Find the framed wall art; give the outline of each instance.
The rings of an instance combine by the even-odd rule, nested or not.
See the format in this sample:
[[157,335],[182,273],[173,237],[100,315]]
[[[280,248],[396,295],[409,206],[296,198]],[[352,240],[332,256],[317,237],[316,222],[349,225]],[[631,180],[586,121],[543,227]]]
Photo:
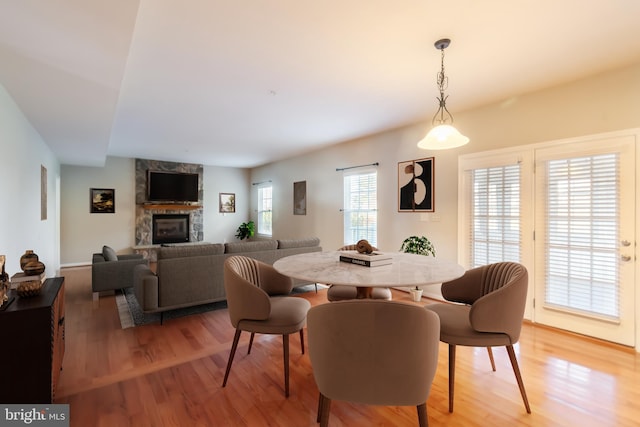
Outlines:
[[90,191],[90,213],[115,213],[115,189],[91,188]]
[[398,163],[398,212],[434,212],[434,157],[401,162]]
[[306,215],[306,181],[293,182],[293,194],[294,198],[293,203],[294,207],[293,211],[294,215]]
[[219,213],[235,213],[235,193],[219,193]]

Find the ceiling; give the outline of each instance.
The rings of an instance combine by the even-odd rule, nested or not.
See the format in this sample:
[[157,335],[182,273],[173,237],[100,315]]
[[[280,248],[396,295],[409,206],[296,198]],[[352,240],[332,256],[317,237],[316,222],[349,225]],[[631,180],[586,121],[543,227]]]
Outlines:
[[432,44],[443,36],[452,39],[444,60],[449,83],[447,107],[457,112],[634,63],[640,62],[640,0],[401,0],[263,0],[241,1],[215,0],[0,0],[0,82],[63,164],[102,166],[107,156],[133,157],[235,167],[253,167],[333,144],[413,123],[428,122],[437,108],[436,74],[440,68],[440,53]]

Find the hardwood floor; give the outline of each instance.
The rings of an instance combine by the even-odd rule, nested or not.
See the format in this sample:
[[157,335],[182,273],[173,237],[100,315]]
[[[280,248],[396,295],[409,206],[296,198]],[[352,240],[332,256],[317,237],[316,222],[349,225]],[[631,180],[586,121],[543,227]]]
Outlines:
[[[226,310],[215,311],[125,330],[121,329],[113,296],[101,296],[98,307],[92,302],[89,267],[62,269],[66,280],[66,351],[55,403],[70,403],[71,426],[316,426],[317,392],[308,355],[301,355],[299,339],[291,339],[290,397],[286,399],[283,392],[282,342],[280,337],[257,335],[251,354],[247,356],[248,334],[243,334],[227,386],[221,387],[233,334]],[[525,323],[516,351],[532,410],[530,415],[526,413],[505,349],[494,349],[497,371],[492,373],[486,350],[460,347],[457,353],[455,411],[448,413],[447,347],[441,343],[438,369],[427,404],[430,426],[637,426],[640,419],[640,357],[631,349]],[[331,408],[330,426],[417,426],[417,415],[414,407],[375,407],[334,401]],[[326,302],[326,290],[301,295],[314,305]],[[411,302],[408,294],[394,290],[394,299]]]

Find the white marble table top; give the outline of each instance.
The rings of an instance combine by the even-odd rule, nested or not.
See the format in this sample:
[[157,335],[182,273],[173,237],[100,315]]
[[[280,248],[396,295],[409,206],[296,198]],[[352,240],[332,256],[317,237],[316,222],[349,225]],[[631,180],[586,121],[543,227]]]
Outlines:
[[409,287],[432,284],[437,284],[454,279],[463,275],[465,269],[457,263],[433,257],[399,252],[384,252],[393,256],[393,262],[389,265],[370,267],[361,266],[338,261],[342,251],[329,251],[300,254],[281,258],[274,263],[274,268],[279,272],[290,277],[326,284],[371,287]]

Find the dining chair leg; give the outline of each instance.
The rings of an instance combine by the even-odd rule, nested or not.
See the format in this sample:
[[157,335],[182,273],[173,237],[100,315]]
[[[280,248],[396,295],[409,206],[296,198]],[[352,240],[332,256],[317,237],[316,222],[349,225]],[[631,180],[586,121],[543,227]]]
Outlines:
[[224,378],[222,387],[225,387],[227,382],[228,377],[231,369],[232,364],[238,344],[241,333],[241,329],[236,329],[233,342],[228,361]]
[[519,367],[513,346],[508,344],[506,347],[516,378],[523,400],[527,413],[531,414],[531,411],[524,385],[519,368]]
[[449,344],[449,412],[453,412],[454,396],[455,369],[456,347],[455,345]]
[[417,404],[417,409],[419,424],[420,427],[428,427],[428,423],[427,408],[426,401],[425,403],[418,405]]
[[302,354],[305,354],[304,337],[304,332],[302,327],[299,332],[300,336],[300,342],[301,346]]
[[320,419],[320,427],[327,427],[328,425],[329,417],[330,413],[331,399],[323,395],[322,394],[321,400],[322,398],[322,405]]
[[494,372],[496,371],[496,368],[493,354],[492,349],[491,347],[487,347],[487,349],[491,365]]
[[324,398],[323,394],[319,392],[318,406],[317,411],[317,417],[316,422],[319,423],[320,423],[321,419],[322,410],[324,402]]
[[284,369],[285,391],[285,397],[289,397],[289,335],[284,333],[283,338],[283,349]]
[[248,353],[246,354],[250,354],[252,347],[253,342],[255,334],[253,331],[250,336],[249,346],[248,347]]

